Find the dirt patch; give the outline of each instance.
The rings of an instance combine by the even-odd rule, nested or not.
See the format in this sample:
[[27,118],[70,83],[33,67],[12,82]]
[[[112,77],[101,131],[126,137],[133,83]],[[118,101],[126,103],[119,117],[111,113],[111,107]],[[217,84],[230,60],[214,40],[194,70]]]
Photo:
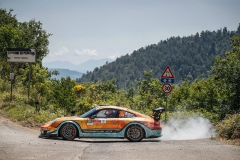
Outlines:
[[217,138],[215,139],[219,141],[227,144],[240,146],[240,139],[226,140],[228,139],[219,138]]

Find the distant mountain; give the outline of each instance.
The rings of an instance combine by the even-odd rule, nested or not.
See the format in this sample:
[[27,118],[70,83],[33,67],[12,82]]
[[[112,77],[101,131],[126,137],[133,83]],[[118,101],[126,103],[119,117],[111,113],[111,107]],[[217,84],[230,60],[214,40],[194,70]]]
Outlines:
[[51,68],[53,69],[47,69],[50,71],[54,71],[55,70],[59,72],[59,75],[55,76],[52,76],[52,78],[61,79],[62,77],[66,78],[68,75],[71,79],[75,79],[81,77],[83,73],[82,73],[75,71],[67,69],[55,69]]
[[93,71],[96,67],[99,67],[105,65],[107,61],[109,63],[113,61],[114,60],[110,59],[105,58],[107,59],[93,60],[89,60],[85,62],[78,65],[78,68],[85,71],[85,72],[89,71]]
[[54,69],[52,68],[57,69],[66,69],[73,70],[77,68],[76,65],[70,62],[66,61],[54,61],[50,62],[43,62],[43,66],[48,68],[50,69]]
[[111,62],[114,60],[110,59],[109,59],[105,58],[107,59],[93,60],[89,60],[83,63],[76,65],[70,62],[66,61],[57,61],[47,62],[43,62],[43,66],[48,68],[51,69],[65,69],[77,71],[82,73],[86,73],[88,71],[92,71],[97,67],[103,66],[103,65],[107,63],[105,62]]

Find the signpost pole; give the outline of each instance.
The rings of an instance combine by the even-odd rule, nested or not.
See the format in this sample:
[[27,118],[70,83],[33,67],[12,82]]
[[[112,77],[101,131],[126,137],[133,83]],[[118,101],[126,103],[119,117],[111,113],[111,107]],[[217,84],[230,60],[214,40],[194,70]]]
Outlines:
[[12,96],[13,82],[13,77],[12,79],[11,75],[13,72],[13,64],[11,62],[11,69],[10,78],[11,86],[11,90],[10,97],[11,95],[10,102],[12,102]]
[[167,114],[168,102],[168,95],[166,95],[166,103],[165,116],[165,123],[167,120]]
[[30,63],[29,62],[30,68],[28,80],[28,99],[29,101],[30,91],[30,80],[32,69],[32,64]]
[[12,101],[12,87],[13,89],[12,84],[12,79],[10,80],[11,82],[11,95],[10,93],[11,96],[10,101]]

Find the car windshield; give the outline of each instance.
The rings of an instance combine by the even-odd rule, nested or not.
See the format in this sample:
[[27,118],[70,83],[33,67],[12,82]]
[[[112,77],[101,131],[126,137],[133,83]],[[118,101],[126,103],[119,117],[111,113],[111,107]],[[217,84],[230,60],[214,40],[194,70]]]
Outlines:
[[94,108],[85,113],[81,115],[80,114],[80,118],[84,118],[88,117],[93,114],[96,110],[96,108]]

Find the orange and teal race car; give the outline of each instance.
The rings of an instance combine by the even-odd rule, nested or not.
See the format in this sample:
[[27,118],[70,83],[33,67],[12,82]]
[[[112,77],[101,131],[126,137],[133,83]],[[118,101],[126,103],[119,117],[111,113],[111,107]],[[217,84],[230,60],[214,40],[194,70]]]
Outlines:
[[101,105],[95,108],[94,108],[80,116],[64,117],[56,119],[45,124],[41,126],[40,131],[41,133],[39,137],[47,137],[56,136],[61,137],[65,140],[73,140],[76,138],[126,138],[130,141],[136,142],[140,141],[144,138],[156,138],[162,136],[162,127],[160,123],[160,116],[165,110],[164,108],[160,107],[153,109],[153,116],[148,116],[126,108],[117,106]]

